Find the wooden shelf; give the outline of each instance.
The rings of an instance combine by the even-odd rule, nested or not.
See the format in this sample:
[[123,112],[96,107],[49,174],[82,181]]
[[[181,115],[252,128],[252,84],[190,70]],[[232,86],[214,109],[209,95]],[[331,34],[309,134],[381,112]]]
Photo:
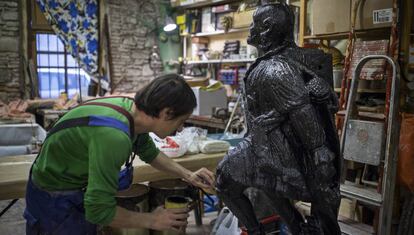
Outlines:
[[223,35],[231,33],[244,32],[248,31],[250,29],[248,28],[241,28],[239,29],[230,29],[227,33],[223,30],[220,30],[212,32],[204,32],[188,35],[186,36],[197,37],[210,36]]
[[[385,115],[382,113],[377,113],[367,112],[359,111],[358,114],[358,116],[366,118],[382,120],[385,120]],[[337,115],[345,116],[346,114],[346,110],[342,110],[337,112]]]
[[[357,92],[360,93],[384,93],[387,91],[384,89],[358,89]],[[338,93],[342,92],[341,91],[341,88],[334,88],[334,91]]]
[[194,3],[186,4],[188,5],[184,5],[172,6],[180,9],[191,9],[204,7],[208,6],[221,5],[229,3],[240,2],[239,0],[206,0],[204,1],[199,1]]
[[350,32],[347,32],[343,33],[336,33],[332,34],[316,35],[312,35],[304,36],[304,39],[329,39],[333,40],[338,39],[344,39],[348,37],[349,33]]
[[[371,29],[363,30],[359,30],[355,31],[356,36],[359,37],[376,36],[389,35],[390,33],[390,27],[384,27],[382,28]],[[345,39],[349,37],[349,32],[343,32],[341,33],[324,34],[318,35],[306,35],[305,34],[304,39],[310,40],[308,39],[319,39],[334,40]]]
[[[204,7],[209,6],[221,5],[229,3],[239,3],[242,1],[238,0],[207,0],[203,1],[199,1],[194,3],[192,3],[185,5],[174,5],[172,6],[178,9],[191,9]],[[300,2],[300,0],[291,0],[290,3],[292,5],[298,5],[298,2]]]
[[186,64],[210,64],[227,63],[252,63],[257,59],[223,59],[221,60],[216,60],[198,61],[187,61]]

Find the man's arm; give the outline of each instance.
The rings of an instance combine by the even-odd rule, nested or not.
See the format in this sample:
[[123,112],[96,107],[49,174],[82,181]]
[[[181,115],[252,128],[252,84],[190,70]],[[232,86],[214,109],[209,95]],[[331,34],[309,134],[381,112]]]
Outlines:
[[195,186],[205,188],[211,188],[214,184],[215,178],[213,173],[206,168],[202,168],[197,171],[193,172],[183,167],[182,166],[166,156],[163,152],[159,152],[158,156],[152,161],[151,161],[150,165],[159,170],[172,174],[181,178]]

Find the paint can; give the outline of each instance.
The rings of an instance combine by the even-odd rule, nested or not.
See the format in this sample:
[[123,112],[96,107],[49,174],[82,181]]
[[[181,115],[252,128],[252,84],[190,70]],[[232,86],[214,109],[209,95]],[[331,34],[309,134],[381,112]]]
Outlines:
[[[150,193],[150,207],[152,211],[159,206],[162,206],[170,208],[176,208],[184,206],[189,206],[190,200],[195,198],[195,194],[193,189],[189,184],[179,179],[169,179],[165,180],[155,181],[149,183]],[[174,231],[170,230],[166,231],[157,231],[151,230],[151,235],[180,235],[185,234],[185,228],[179,232]]]

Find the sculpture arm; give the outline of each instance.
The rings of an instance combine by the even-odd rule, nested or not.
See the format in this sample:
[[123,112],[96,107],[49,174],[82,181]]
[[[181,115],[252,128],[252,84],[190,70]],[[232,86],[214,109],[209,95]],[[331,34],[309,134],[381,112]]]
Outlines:
[[324,179],[329,180],[336,172],[331,163],[336,156],[325,146],[325,135],[324,130],[317,113],[311,102],[310,93],[307,86],[309,85],[304,82],[301,72],[294,67],[282,62],[274,65],[271,73],[267,73],[265,81],[266,83],[262,86],[268,101],[274,107],[271,107],[286,118],[292,126],[295,135],[302,145],[310,159],[308,168],[315,168],[319,169],[315,173],[322,172]]
[[307,163],[308,172],[312,172],[315,177],[320,183],[332,181],[337,173],[333,163],[336,155],[325,145],[325,139],[326,137],[321,123],[313,106],[309,103],[298,109],[292,110],[289,114],[289,118],[296,136],[298,137],[304,148],[309,154],[310,159]]

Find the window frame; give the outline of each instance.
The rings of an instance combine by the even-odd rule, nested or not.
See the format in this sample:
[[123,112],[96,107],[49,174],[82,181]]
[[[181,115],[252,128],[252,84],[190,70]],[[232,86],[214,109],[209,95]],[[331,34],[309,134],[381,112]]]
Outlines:
[[[72,55],[67,51],[66,46],[63,46],[63,52],[43,51],[38,51],[37,44],[37,34],[47,34],[54,35],[58,37],[49,24],[41,12],[40,9],[34,0],[30,0],[27,5],[28,9],[28,38],[29,36],[28,44],[28,57],[33,63],[36,74],[37,80],[36,79],[37,86],[36,84],[37,92],[36,90],[37,97],[44,99],[53,98],[53,95],[49,94],[49,97],[41,97],[40,80],[38,69],[44,68],[55,69],[64,69],[64,91],[69,97],[69,77],[68,70],[73,69],[79,69],[77,80],[76,78],[74,82],[78,83],[78,89],[82,89],[82,82],[79,80],[82,80],[82,72],[87,74],[81,67],[78,62],[77,66],[68,66],[68,61],[67,57]],[[54,54],[63,55],[64,59],[64,63],[63,67],[57,66],[38,66],[37,56],[42,53],[45,54]],[[50,86],[49,82],[49,89],[51,92]],[[92,81],[91,77],[89,81]],[[76,63],[76,59],[74,58],[74,59]],[[60,40],[59,38],[56,40]]]

